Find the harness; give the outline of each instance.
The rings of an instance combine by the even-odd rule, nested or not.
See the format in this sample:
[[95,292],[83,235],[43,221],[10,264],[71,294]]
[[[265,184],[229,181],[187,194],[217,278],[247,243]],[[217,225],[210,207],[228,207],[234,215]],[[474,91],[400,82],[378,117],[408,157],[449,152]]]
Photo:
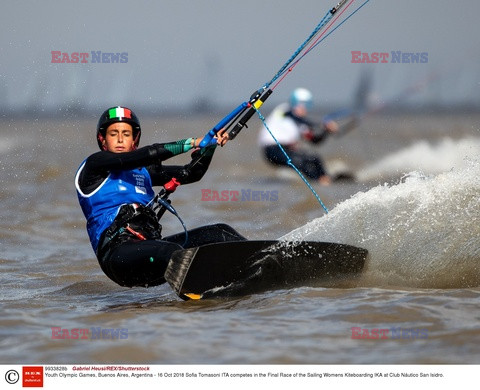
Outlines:
[[121,207],[117,216],[111,225],[102,234],[96,255],[101,256],[114,246],[120,243],[135,239],[141,241],[149,239],[157,239],[161,238],[161,233],[162,227],[154,211],[149,207],[137,204],[128,204]]
[[113,223],[102,233],[96,255],[101,258],[108,250],[121,243],[134,240],[138,240],[142,241],[147,240],[161,239],[162,226],[159,221],[167,209],[180,220],[185,230],[187,242],[188,238],[188,233],[185,225],[171,204],[168,198],[180,184],[175,178],[165,184],[163,189],[158,193],[151,203],[154,203],[150,208],[150,203],[145,206],[138,203],[123,205]]

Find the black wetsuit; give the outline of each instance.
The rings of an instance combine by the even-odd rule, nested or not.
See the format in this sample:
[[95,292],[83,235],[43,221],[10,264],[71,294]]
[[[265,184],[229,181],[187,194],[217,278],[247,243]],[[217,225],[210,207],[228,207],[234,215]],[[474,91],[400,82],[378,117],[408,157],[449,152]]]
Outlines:
[[[102,233],[96,254],[101,268],[110,279],[123,286],[154,286],[165,282],[164,273],[171,255],[176,250],[181,249],[185,239],[185,233],[177,234],[166,238],[161,238],[161,227],[151,209],[147,207],[141,207],[134,210],[129,204],[121,208],[113,224]],[[161,162],[175,155],[162,144],[153,144],[128,153],[116,153],[102,151],[89,156],[78,178],[78,184],[83,193],[88,195],[97,189],[103,182],[112,170],[127,170],[144,167],[149,171],[153,186],[162,186],[175,177],[181,184],[193,183],[201,179],[209,167],[215,147],[199,150],[192,153],[192,161],[184,166],[164,166]],[[188,232],[188,242],[186,247],[202,245],[208,243],[223,241],[242,240],[246,239],[227,225],[217,224],[194,229]],[[137,235],[125,229],[127,224]]]

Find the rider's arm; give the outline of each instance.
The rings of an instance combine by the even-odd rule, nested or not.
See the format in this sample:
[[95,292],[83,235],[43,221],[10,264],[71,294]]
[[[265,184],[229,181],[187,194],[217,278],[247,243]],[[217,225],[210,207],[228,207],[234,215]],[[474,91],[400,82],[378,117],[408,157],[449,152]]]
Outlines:
[[215,146],[197,150],[192,155],[192,159],[189,164],[182,166],[166,166],[159,164],[157,164],[147,167],[151,177],[154,186],[162,186],[173,178],[177,179],[182,184],[187,184],[199,181],[207,171],[213,156],[215,150]]
[[190,138],[174,142],[146,146],[130,152],[120,153],[115,153],[107,151],[102,151],[95,153],[88,157],[79,177],[79,185],[81,190],[86,194],[90,193],[98,187],[112,170],[128,170],[157,164],[179,154],[184,153],[190,150],[200,142]]

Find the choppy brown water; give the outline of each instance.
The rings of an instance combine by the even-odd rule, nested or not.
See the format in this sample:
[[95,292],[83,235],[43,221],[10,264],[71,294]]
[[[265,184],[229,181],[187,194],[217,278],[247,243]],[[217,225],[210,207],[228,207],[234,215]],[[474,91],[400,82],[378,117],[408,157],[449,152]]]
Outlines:
[[[347,243],[367,248],[371,252],[363,276],[352,283],[270,292],[237,299],[196,302],[181,302],[166,285],[150,289],[118,287],[102,274],[88,242],[84,220],[75,195],[73,177],[80,162],[97,147],[94,137],[95,120],[5,120],[0,123],[0,307],[0,363],[144,363],[214,364],[420,363],[480,363],[480,153],[479,116],[425,116],[370,117],[361,127],[343,138],[330,140],[319,149],[332,169],[345,169],[356,174],[361,182],[338,182],[327,188],[313,185],[331,212],[326,217],[317,201],[298,177],[273,172],[261,159],[255,144],[254,125],[218,153],[204,181],[178,189],[171,199],[190,229],[205,223],[226,222],[251,239],[274,239],[280,236]],[[144,119],[143,144],[204,134],[219,118],[171,119]],[[236,202],[201,202],[201,190],[278,190],[278,201]],[[51,327],[76,328],[128,329],[128,339],[53,340]],[[428,336],[420,339],[352,339],[352,327],[367,329],[423,329]],[[182,229],[174,217],[165,216],[165,235]]]

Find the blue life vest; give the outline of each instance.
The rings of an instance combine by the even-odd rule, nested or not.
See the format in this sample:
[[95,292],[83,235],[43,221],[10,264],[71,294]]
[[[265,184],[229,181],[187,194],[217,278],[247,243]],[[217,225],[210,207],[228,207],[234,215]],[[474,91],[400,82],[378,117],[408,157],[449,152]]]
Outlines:
[[154,197],[154,192],[152,186],[151,178],[146,168],[141,168],[130,170],[126,170],[112,171],[99,187],[90,194],[84,194],[81,190],[78,182],[79,176],[85,164],[85,160],[79,168],[76,174],[75,181],[76,189],[80,205],[87,220],[87,230],[93,250],[96,252],[101,235],[113,222],[122,206],[128,204],[137,203],[135,204],[147,205]]

